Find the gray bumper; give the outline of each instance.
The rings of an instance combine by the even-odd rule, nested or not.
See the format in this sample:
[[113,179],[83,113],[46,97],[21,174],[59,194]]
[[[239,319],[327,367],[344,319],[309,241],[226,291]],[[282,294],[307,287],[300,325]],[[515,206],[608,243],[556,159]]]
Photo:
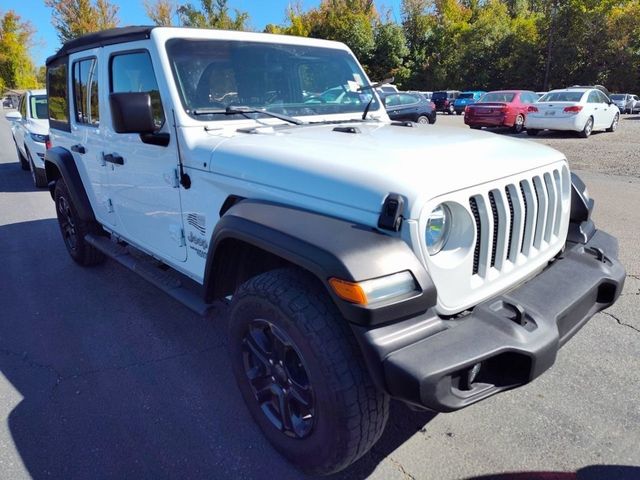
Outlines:
[[373,376],[390,395],[405,402],[437,411],[452,411],[465,407],[499,392],[528,383],[553,365],[558,351],[594,314],[612,305],[622,291],[625,275],[624,269],[617,259],[618,251],[617,240],[604,232],[597,231],[586,244],[568,244],[565,252],[537,276],[514,290],[480,304],[466,318],[445,320],[429,312],[423,316],[376,329],[355,331]]

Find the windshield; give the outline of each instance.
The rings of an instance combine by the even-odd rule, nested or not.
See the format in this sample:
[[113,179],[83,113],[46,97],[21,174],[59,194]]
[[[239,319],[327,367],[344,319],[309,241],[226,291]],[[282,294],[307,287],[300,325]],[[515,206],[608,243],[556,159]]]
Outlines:
[[539,99],[539,102],[579,102],[583,96],[584,92],[572,92],[561,91],[557,92],[549,92]]
[[464,99],[473,98],[474,94],[472,93],[461,93],[458,97],[458,99]]
[[[242,106],[296,116],[355,113],[360,114],[373,95],[372,90],[358,91],[359,86],[369,85],[365,75],[351,54],[346,51],[328,48],[255,42],[215,40],[175,39],[167,42],[167,50],[174,76],[184,108],[192,117],[195,111],[224,110],[228,107]],[[229,119],[226,115],[200,114],[196,118],[207,121]],[[371,111],[379,109],[379,101],[374,97],[371,107]]]
[[623,94],[613,94],[612,96],[611,94],[611,99],[614,100],[625,100],[625,95]]
[[32,95],[30,98],[30,105],[31,117],[34,119],[48,119],[47,95]]
[[516,94],[512,92],[491,92],[486,94],[481,97],[478,103],[501,102],[505,102],[507,103],[512,102]]

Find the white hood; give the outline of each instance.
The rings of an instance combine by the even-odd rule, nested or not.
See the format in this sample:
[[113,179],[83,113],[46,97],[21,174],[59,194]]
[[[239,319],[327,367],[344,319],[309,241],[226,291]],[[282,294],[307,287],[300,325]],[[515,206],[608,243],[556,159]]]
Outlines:
[[294,126],[275,130],[267,129],[265,133],[241,133],[221,142],[213,152],[209,168],[216,173],[334,203],[377,214],[386,195],[391,191],[405,196],[408,206],[404,217],[417,218],[426,201],[440,195],[519,173],[556,162],[565,158],[560,152],[535,142],[462,128],[433,126],[417,126],[412,128],[382,123],[350,123],[361,133],[346,133],[333,130],[347,125]]

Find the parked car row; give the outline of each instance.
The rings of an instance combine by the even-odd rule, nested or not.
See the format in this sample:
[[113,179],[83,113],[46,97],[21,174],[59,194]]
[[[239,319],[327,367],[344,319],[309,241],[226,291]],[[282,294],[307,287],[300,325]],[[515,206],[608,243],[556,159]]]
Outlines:
[[17,111],[10,112],[5,115],[6,119],[10,121],[12,134],[20,164],[23,170],[30,170],[35,186],[41,188],[47,185],[44,163],[45,151],[50,147],[47,96],[45,89],[39,90],[27,90],[20,99]]
[[611,95],[603,86],[575,86],[570,88],[553,90],[538,97],[541,92],[518,90],[495,91],[485,94],[474,104],[466,106],[464,122],[472,128],[478,129],[484,127],[510,127],[516,134],[526,129],[529,135],[536,135],[542,130],[576,131],[581,137],[586,138],[595,130],[616,131],[621,112],[634,112],[633,95],[623,94],[619,101],[628,102],[621,105],[614,100],[615,95]]

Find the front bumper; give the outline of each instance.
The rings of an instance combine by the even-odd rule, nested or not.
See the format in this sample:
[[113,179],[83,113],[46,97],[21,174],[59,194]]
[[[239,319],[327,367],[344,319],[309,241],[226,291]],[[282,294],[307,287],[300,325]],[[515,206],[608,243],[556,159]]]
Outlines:
[[618,249],[616,238],[597,230],[586,244],[567,243],[565,251],[537,276],[513,290],[476,306],[471,313],[461,318],[443,319],[431,311],[421,316],[374,329],[353,327],[374,380],[393,397],[411,404],[437,411],[453,411],[470,405],[497,393],[523,385],[533,380],[553,365],[558,351],[594,314],[613,304],[623,288],[625,271],[617,259]]

